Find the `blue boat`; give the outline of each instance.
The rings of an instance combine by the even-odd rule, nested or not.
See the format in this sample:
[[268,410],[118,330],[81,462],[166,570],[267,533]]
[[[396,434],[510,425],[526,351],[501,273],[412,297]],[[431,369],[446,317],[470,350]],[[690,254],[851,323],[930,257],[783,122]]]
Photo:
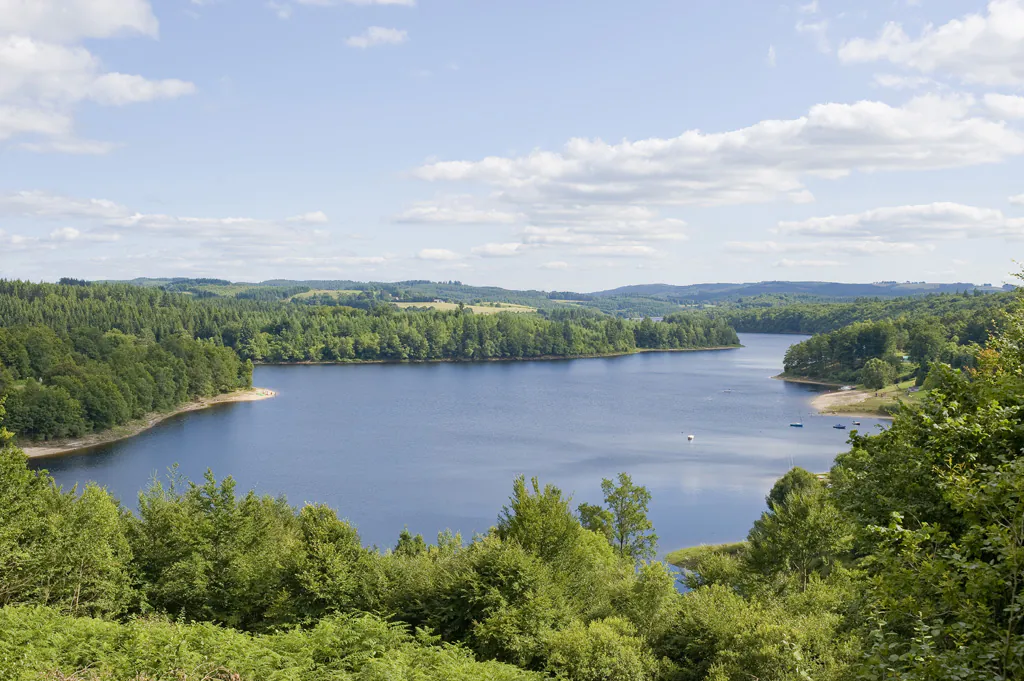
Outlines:
[[790,427],[798,428],[802,428],[804,427],[802,423],[798,422],[793,422],[795,423],[789,423]]
[[832,426],[835,429],[845,430],[848,426],[841,424],[836,424]]

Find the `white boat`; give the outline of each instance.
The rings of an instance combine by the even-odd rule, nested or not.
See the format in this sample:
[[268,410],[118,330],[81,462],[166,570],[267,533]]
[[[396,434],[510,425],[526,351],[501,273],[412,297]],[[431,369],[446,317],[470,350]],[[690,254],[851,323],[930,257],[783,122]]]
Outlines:
[[694,440],[694,436],[695,435],[691,434],[687,436],[687,440],[689,441],[693,441]]

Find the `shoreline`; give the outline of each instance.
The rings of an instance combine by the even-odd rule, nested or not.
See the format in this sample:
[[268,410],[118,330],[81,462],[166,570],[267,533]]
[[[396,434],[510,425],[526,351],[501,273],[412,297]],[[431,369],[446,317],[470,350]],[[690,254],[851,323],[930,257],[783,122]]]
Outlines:
[[277,392],[262,388],[252,388],[245,390],[226,393],[189,402],[172,411],[149,414],[141,418],[111,429],[71,439],[41,443],[28,443],[24,446],[14,443],[31,459],[49,458],[69,455],[99,446],[131,438],[154,427],[163,421],[180,414],[202,410],[216,405],[243,402],[259,401],[276,397]]
[[865,401],[873,396],[876,391],[868,390],[854,390],[850,391],[831,391],[817,395],[811,401],[812,407],[817,410],[820,415],[827,415],[870,418],[884,420],[892,420],[894,416],[877,411],[866,410],[860,411],[835,411],[836,407],[854,406]]
[[556,355],[546,355],[530,357],[498,357],[474,359],[445,358],[431,359],[411,359],[401,360],[391,359],[318,361],[254,362],[254,366],[335,366],[370,365],[391,364],[400,365],[423,364],[476,364],[500,362],[560,361],[624,357],[647,353],[668,353],[736,350],[745,347],[741,344],[736,345],[689,348],[643,348],[628,352],[560,356]]
[[840,388],[848,384],[841,383],[829,382],[820,380],[787,376],[783,374],[779,374],[771,377],[772,379],[790,383],[821,386],[826,387]]

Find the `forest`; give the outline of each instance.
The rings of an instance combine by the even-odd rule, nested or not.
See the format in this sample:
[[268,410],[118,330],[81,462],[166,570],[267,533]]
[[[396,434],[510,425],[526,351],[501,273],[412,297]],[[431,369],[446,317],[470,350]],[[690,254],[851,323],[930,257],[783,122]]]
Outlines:
[[814,329],[816,336],[790,347],[784,360],[784,375],[836,383],[864,383],[875,389],[902,379],[915,378],[918,385],[923,384],[933,362],[942,362],[957,368],[968,366],[973,360],[972,346],[984,345],[1003,320],[1006,308],[1014,302],[1014,294],[936,295],[922,298],[887,301],[861,301],[854,304],[795,306],[725,315],[742,330],[765,330],[772,332],[794,328]]
[[390,547],[363,547],[357,529],[325,505],[290,506],[286,500],[236,491],[233,479],[184,481],[174,471],[139,494],[135,511],[122,506],[99,487],[59,490],[44,472],[32,472],[4,430],[0,464],[0,677],[15,679],[167,680],[444,679],[563,679],[569,681],[883,680],[1024,679],[1024,430],[1024,310],[1017,304],[985,347],[971,347],[972,361],[960,369],[935,361],[928,379],[935,386],[920,404],[903,406],[889,429],[874,435],[855,434],[823,478],[795,468],[776,483],[740,551],[693,550],[679,577],[655,559],[657,536],[647,517],[651,495],[624,473],[603,483],[604,503],[574,505],[570,496],[550,483],[518,477],[489,532],[467,539],[446,530],[432,544],[404,530]]
[[383,304],[367,309],[287,303],[273,297],[197,297],[159,288],[67,281],[59,285],[0,280],[0,396],[7,395],[6,426],[21,438],[47,440],[107,429],[152,412],[169,410],[188,400],[251,387],[252,363],[387,361],[469,361],[624,354],[643,349],[679,349],[738,346],[738,337],[726,321],[694,313],[676,313],[657,323],[648,318],[632,321],[587,310],[559,309],[546,314],[514,314],[476,315],[465,309],[407,311]]

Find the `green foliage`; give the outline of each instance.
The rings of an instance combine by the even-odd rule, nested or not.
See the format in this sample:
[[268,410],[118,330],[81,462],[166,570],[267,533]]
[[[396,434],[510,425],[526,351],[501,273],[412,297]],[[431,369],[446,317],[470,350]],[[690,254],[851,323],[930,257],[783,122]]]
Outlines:
[[795,681],[839,679],[856,645],[839,633],[843,618],[836,613],[818,609],[811,614],[801,614],[785,604],[744,598],[724,585],[711,585],[697,589],[684,599],[679,617],[675,619],[660,646],[662,652],[676,663],[679,672],[673,677],[681,681],[731,681],[735,679],[771,679],[775,681]]
[[653,531],[653,526],[647,515],[651,496],[646,487],[634,485],[630,476],[625,473],[620,473],[616,481],[606,479],[602,480],[602,490],[605,496],[605,501],[612,518],[612,543],[619,555],[637,561],[652,560],[655,554],[657,543],[657,536]]
[[507,541],[514,541],[531,553],[547,561],[555,561],[582,530],[580,523],[570,510],[571,498],[563,498],[561,491],[555,486],[548,484],[541,489],[537,478],[532,478],[528,488],[524,476],[518,476],[513,483],[513,493],[509,504],[501,511],[496,529],[498,537]]
[[122,513],[116,502],[102,489],[91,484],[79,495],[74,490],[66,493],[55,487],[47,477],[27,470],[24,454],[10,447],[0,448],[0,606],[21,603],[35,603],[50,606],[71,614],[117,614],[125,611],[135,601],[129,573],[132,554],[126,538]]
[[[30,439],[50,439],[77,436],[87,431],[108,429],[151,412],[169,410],[186,400],[251,386],[251,368],[228,349],[206,341],[197,341],[185,336],[169,336],[159,343],[151,338],[128,336],[118,331],[92,327],[75,327],[65,337],[44,326],[13,326],[0,329],[0,375],[10,376],[10,381],[0,381],[0,390],[6,392],[8,411],[4,423],[19,436]],[[0,306],[5,302],[0,292]],[[65,304],[60,310],[69,313]]]
[[866,362],[860,372],[860,382],[868,389],[878,390],[896,382],[897,378],[897,373],[892,364],[880,358],[874,357]]
[[852,528],[823,491],[814,489],[806,491],[793,491],[780,503],[774,505],[757,520],[747,537],[748,545],[745,557],[751,571],[769,578],[792,575],[797,579],[801,589],[806,588],[812,574],[827,575],[836,561],[849,550]]
[[613,528],[614,518],[611,511],[601,506],[587,503],[582,503],[577,507],[577,512],[581,525],[585,528],[606,537],[610,543],[613,541]]
[[800,467],[795,467],[776,481],[766,498],[766,503],[770,509],[782,505],[791,494],[813,492],[821,489],[822,485],[815,475]]
[[547,643],[549,651],[547,669],[566,681],[644,681],[653,677],[658,670],[659,665],[630,622],[620,618],[609,618],[588,623],[575,622],[568,627],[551,635]]
[[[745,543],[673,554],[685,569],[686,593],[676,591],[674,574],[652,559],[656,540],[647,513],[651,494],[625,474],[603,482],[604,506],[582,504],[573,512],[570,498],[555,486],[519,476],[493,530],[468,541],[446,530],[432,546],[404,529],[393,551],[366,550],[354,528],[325,506],[290,507],[284,499],[236,494],[232,479],[188,483],[174,475],[140,495],[138,514],[128,513],[96,486],[64,493],[44,474],[33,473],[0,430],[0,678],[27,679],[76,673],[83,679],[494,679],[544,678],[667,681],[906,679],[1024,679],[1024,337],[1024,308],[1008,311],[999,334],[956,366],[943,362],[952,341],[916,320],[865,324],[804,347],[820,350],[825,371],[893,364],[894,351],[908,348],[916,362],[931,362],[928,397],[901,410],[888,431],[850,438],[851,451],[839,455],[826,485],[802,468],[790,471],[775,484]],[[186,384],[217,391],[235,374],[230,363],[197,373],[199,347],[220,347],[179,332],[141,336],[32,330],[0,328],[7,405],[45,391],[63,391],[90,424],[123,408],[104,378],[109,378],[131,413],[144,389],[121,391],[121,374],[105,374],[94,364],[144,351],[176,357]],[[272,334],[251,318],[232,331],[232,342],[271,345],[300,327],[283,327]],[[337,321],[351,314],[391,324],[394,312],[317,311]],[[86,301],[103,287],[65,286]],[[279,303],[230,301],[259,311]],[[18,339],[31,333],[40,343],[31,349]]]
[[[45,607],[0,608],[0,676],[11,681],[35,681],[42,678],[106,681],[322,681],[382,681],[394,679],[457,681],[523,681],[543,678],[539,675],[495,662],[479,662],[463,648],[438,643],[434,638],[409,633],[406,627],[370,615],[333,616],[320,621],[314,628],[253,637],[211,624],[184,624],[155,619],[138,619],[122,624],[95,619],[64,617]],[[59,671],[62,675],[46,676]]]

